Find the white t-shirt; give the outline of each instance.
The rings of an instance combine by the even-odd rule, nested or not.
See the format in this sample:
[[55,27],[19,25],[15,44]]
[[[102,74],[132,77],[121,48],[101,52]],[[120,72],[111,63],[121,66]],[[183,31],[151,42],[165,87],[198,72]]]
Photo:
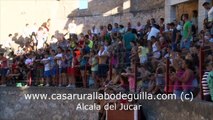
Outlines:
[[144,27],[141,25],[139,26],[137,26],[135,27],[137,31],[139,31]]
[[53,38],[50,40],[50,44],[54,44],[58,42],[59,41],[55,38]]
[[99,32],[97,28],[93,29],[95,30],[91,29],[92,34],[98,34]]
[[9,38],[5,41],[4,41],[2,45],[3,45],[3,48],[10,48],[11,46],[12,40],[13,39]]
[[208,22],[212,22],[213,20],[213,6],[208,12]]
[[27,58],[25,61],[26,66],[27,65],[29,65],[33,64],[33,59]]
[[[62,66],[62,60],[60,59],[56,61],[58,62],[57,63],[60,69]],[[64,54],[60,53],[56,55],[55,58],[62,58],[64,56],[62,55]]]
[[37,33],[37,37],[36,35],[38,42],[37,48],[39,49],[42,48],[45,41],[45,37],[44,39],[45,36],[43,32],[44,31],[38,31]]
[[153,36],[157,37],[157,35],[160,31],[156,28],[154,27],[153,26],[148,34],[148,39],[146,40],[151,40],[152,35]]
[[31,31],[29,27],[27,26],[26,26],[23,31],[23,35],[22,33],[23,38],[28,37],[30,37],[31,33]]
[[41,60],[44,64],[44,71],[49,71],[50,69],[50,64],[49,60],[51,59],[45,58],[44,58]]
[[72,23],[69,23],[68,27],[69,31],[69,33],[74,34],[76,33],[76,24]]

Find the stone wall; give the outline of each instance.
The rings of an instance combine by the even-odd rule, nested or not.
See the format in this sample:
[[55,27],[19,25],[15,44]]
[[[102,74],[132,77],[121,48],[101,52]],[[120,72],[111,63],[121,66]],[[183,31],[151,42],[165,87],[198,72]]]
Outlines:
[[95,24],[97,28],[101,25],[103,25],[112,24],[116,22],[122,24],[126,26],[128,22],[132,22],[132,26],[136,26],[137,22],[141,22],[142,24],[146,24],[146,21],[151,18],[155,18],[158,22],[160,17],[164,17],[164,0],[115,0],[117,1],[111,0],[107,0],[106,2],[103,0],[96,0],[89,2],[89,8],[84,10],[77,9],[71,12],[68,16],[68,20],[65,26],[66,29],[68,24],[69,23],[74,19],[76,24],[79,26],[83,25],[82,27],[82,31],[84,32],[91,28]]
[[195,100],[191,101],[193,102],[183,102],[179,100],[168,100],[166,101],[140,101],[140,105],[141,103],[143,106],[144,113],[147,120],[188,120],[212,120],[213,116],[213,103],[203,101]]
[[[72,93],[70,94],[76,93],[80,94],[92,92],[96,90],[88,89],[83,89],[81,88],[73,90],[67,88],[45,87],[16,88],[14,87],[0,87],[0,120],[97,120],[98,116],[98,111],[94,110],[90,111],[84,110],[76,110],[77,104],[82,103],[89,105],[93,105],[94,101],[84,100],[25,100],[24,94],[28,93],[39,94],[46,94],[50,95],[54,93],[67,94]],[[213,116],[213,103],[206,102],[202,101],[182,102],[178,100],[156,101],[148,101],[140,100],[138,103],[142,105],[145,116],[147,120],[212,120]]]
[[98,111],[96,111],[76,110],[77,105],[78,103],[93,104],[94,102],[95,101],[83,100],[26,100],[24,96],[24,94],[28,93],[37,94],[50,94],[54,93],[56,94],[61,93],[59,94],[77,93],[81,94],[82,93],[89,93],[93,91],[94,90],[89,90],[79,89],[73,90],[65,88],[37,88],[39,87],[31,88],[27,89],[29,88],[23,89],[10,87],[2,88],[1,86],[0,91],[0,120],[97,120],[98,116]]

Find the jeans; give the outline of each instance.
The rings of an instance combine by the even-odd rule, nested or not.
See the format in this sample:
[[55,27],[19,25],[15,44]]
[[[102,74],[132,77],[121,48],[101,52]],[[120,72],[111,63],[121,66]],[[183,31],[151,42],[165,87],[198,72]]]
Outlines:
[[177,48],[177,43],[173,42],[172,45],[172,49],[174,52]]
[[126,61],[126,66],[130,66],[131,60],[129,57],[131,56],[131,50],[127,50],[126,53],[126,59],[125,63]]
[[189,50],[190,46],[191,46],[191,42],[190,39],[185,40],[187,41],[181,40],[180,47],[181,49],[185,48]]

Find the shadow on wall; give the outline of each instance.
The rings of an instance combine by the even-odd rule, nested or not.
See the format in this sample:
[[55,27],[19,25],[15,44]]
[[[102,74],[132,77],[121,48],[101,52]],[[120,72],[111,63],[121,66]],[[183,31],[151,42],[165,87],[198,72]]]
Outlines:
[[[124,12],[129,10],[130,8],[124,10],[123,7],[126,2],[131,1],[129,0],[106,0],[108,1],[102,0],[93,0],[88,3],[88,9],[79,9],[79,8],[72,11],[67,17],[68,19],[66,23],[65,24],[64,29],[68,30],[68,25],[74,20],[75,25],[78,27],[80,27],[80,30],[76,33],[80,33],[81,32],[89,29],[94,25],[95,25],[97,29],[99,26],[103,24],[105,25],[109,23],[113,24],[113,16],[122,16]],[[120,21],[115,21],[118,22]]]
[[142,15],[149,16],[149,18],[154,17],[158,18],[160,16],[158,15],[154,15],[153,17],[153,14],[159,14],[158,10],[163,9],[165,1],[163,0],[142,0],[144,1],[138,0],[91,0],[88,4],[88,9],[76,9],[71,12],[67,17],[68,19],[64,27],[64,29],[68,29],[68,25],[74,20],[77,27],[80,27],[80,31],[86,31],[95,25],[97,29],[98,28],[102,25],[112,24],[116,22],[119,23],[126,25],[129,22],[136,22],[136,18],[137,16],[137,20],[146,19],[148,18]]
[[[12,40],[16,45],[17,43],[17,46],[14,46],[14,44],[12,44],[12,47],[16,49],[17,49],[17,48],[19,45],[22,49],[23,48],[25,44],[24,41],[26,41],[26,38],[25,40],[23,36],[18,34],[19,33],[14,33],[13,38],[12,36]],[[6,52],[5,48],[2,48],[2,45],[0,45],[0,52]],[[28,40],[30,39],[29,37]]]

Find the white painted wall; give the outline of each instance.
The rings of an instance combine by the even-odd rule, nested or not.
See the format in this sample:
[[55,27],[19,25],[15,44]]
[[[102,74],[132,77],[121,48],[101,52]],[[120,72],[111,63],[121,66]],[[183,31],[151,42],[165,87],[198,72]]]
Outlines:
[[57,30],[63,30],[65,23],[66,25],[67,19],[67,15],[71,13],[74,9],[78,8],[78,0],[63,0],[59,1],[55,0],[0,0],[0,42],[5,40],[10,32],[11,33],[13,34],[19,32],[17,33],[22,33],[24,27],[27,22],[29,25],[33,25],[35,21],[39,26],[49,18],[52,20],[51,33],[54,33],[56,29]]

